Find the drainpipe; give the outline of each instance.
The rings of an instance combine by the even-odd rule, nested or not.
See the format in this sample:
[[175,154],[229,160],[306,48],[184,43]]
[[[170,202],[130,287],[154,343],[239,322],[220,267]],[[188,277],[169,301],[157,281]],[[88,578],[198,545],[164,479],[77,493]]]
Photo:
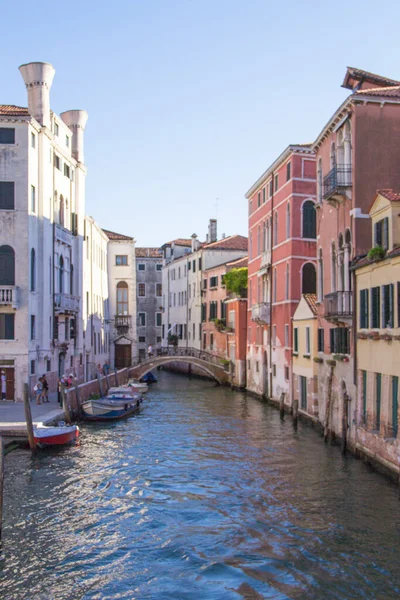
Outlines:
[[274,170],[271,175],[272,186],[271,205],[271,221],[270,234],[271,256],[270,283],[270,314],[269,337],[269,397],[272,398],[272,389],[273,391],[272,382],[272,318],[272,311],[273,289],[273,255],[274,233],[274,221],[273,217],[274,203]]

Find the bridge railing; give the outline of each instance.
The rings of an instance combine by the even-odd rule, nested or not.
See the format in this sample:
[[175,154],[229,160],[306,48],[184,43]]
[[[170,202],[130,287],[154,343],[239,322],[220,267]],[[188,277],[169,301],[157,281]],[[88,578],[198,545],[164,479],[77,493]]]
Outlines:
[[229,371],[230,361],[209,352],[189,347],[176,347],[170,346],[168,347],[159,349],[150,357],[141,358],[140,357],[136,365],[151,363],[155,358],[172,356],[177,357],[193,357],[218,366]]

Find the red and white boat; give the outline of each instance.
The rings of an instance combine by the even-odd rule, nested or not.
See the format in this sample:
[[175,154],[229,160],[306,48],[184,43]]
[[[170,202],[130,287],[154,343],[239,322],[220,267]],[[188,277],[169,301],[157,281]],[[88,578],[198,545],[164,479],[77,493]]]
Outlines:
[[70,444],[78,438],[79,434],[79,427],[76,425],[48,426],[43,425],[34,428],[34,438],[36,443],[39,447]]

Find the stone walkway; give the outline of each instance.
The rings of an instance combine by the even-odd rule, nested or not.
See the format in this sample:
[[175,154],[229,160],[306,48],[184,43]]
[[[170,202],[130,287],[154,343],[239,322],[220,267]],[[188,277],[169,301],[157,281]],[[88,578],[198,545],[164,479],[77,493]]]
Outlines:
[[[0,434],[9,437],[26,437],[26,427],[24,407],[23,403],[0,401]],[[33,422],[34,426],[40,423],[47,424],[63,418],[63,412],[57,401],[57,393],[48,395],[50,402],[39,405],[36,405],[35,400],[30,401]]]

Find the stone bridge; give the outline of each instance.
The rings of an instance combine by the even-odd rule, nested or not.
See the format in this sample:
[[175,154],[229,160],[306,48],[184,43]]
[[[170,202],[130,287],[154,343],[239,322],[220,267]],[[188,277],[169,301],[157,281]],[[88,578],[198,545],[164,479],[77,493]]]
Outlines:
[[231,362],[225,361],[217,356],[207,352],[191,348],[178,348],[159,349],[155,356],[141,360],[138,364],[129,369],[129,377],[140,379],[147,373],[155,369],[159,366],[174,362],[184,363],[195,366],[202,370],[219,384],[230,384],[233,376],[233,366]]

